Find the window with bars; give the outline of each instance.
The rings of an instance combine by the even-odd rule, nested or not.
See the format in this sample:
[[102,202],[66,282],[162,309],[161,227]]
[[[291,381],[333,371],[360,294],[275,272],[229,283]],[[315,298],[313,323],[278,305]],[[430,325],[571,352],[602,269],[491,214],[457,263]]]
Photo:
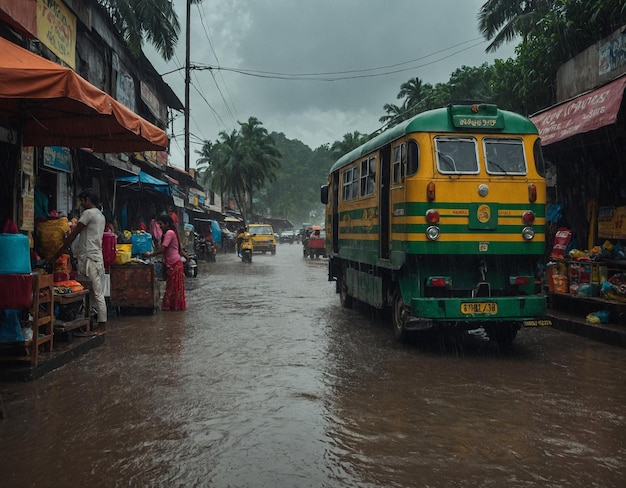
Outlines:
[[357,198],[359,194],[359,166],[354,166],[343,171],[343,176],[342,199],[345,201],[352,200]]
[[367,196],[373,195],[375,193],[376,177],[376,157],[372,157],[361,161],[360,189],[362,197]]

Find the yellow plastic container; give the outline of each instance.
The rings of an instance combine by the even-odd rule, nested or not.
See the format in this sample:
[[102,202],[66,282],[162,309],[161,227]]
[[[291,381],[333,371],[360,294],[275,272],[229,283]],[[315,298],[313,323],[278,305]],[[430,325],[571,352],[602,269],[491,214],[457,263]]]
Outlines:
[[132,253],[132,244],[116,244],[116,250],[119,251]]
[[131,252],[129,251],[119,251],[119,249],[116,253],[115,264],[125,264],[131,261]]

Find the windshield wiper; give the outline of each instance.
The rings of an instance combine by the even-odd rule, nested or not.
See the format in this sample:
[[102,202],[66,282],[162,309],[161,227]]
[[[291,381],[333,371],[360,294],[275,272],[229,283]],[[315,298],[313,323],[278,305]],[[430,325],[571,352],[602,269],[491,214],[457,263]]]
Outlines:
[[500,170],[504,175],[508,175],[508,172],[498,163],[494,161],[488,160],[487,159],[487,163],[489,166],[493,166]]
[[440,152],[442,151],[437,150],[437,154],[440,156],[439,160],[446,163],[446,165],[450,168],[455,172],[457,172],[457,171],[454,159],[450,155]]

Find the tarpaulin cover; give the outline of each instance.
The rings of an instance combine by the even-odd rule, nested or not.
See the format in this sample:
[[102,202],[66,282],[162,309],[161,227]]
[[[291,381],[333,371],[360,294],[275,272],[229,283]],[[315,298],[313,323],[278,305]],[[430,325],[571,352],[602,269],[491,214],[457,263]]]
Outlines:
[[79,148],[89,148],[102,153],[118,152],[161,151],[167,148],[167,136],[164,131],[142,118],[107,94],[88,82],[71,69],[50,61],[0,37],[0,126],[21,131],[24,146],[61,146]]
[[620,108],[626,84],[626,75],[597,89],[555,106],[530,117],[531,121],[535,124],[540,134],[542,146],[546,146],[577,134],[585,133],[616,122]]
[[168,183],[153,177],[147,173],[140,171],[138,175],[134,175],[116,178],[116,183],[122,183],[135,184],[138,186],[143,185],[165,194],[170,195],[170,188]]
[[0,289],[3,291],[0,294],[0,309],[13,309],[30,308],[32,303],[32,297],[33,293],[32,286],[33,278],[31,273],[26,274],[0,274]]

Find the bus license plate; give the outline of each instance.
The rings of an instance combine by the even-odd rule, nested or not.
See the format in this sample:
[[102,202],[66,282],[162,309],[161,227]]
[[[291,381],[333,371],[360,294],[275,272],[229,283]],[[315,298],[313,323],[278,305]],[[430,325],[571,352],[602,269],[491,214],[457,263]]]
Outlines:
[[498,314],[498,308],[496,302],[466,302],[461,304],[461,312],[464,314]]

